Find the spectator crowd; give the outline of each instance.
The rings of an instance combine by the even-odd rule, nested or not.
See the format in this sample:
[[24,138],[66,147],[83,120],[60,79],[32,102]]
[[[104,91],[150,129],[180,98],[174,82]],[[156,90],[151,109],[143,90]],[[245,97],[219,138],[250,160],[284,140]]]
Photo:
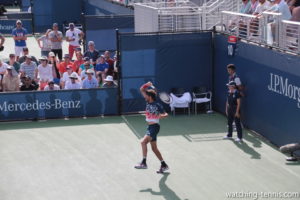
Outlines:
[[[37,39],[37,43],[41,50],[41,57],[37,58],[30,54],[29,48],[26,43],[27,39],[27,30],[22,25],[22,21],[16,20],[16,26],[11,33],[15,43],[15,52],[10,54],[7,62],[0,61],[0,91],[8,92],[38,90],[45,91],[49,90],[72,89],[107,88],[116,87],[116,79],[118,71],[116,65],[117,60],[116,57],[111,58],[111,52],[106,51],[102,54],[97,50],[93,41],[89,41],[87,51],[83,53],[81,46],[85,34],[71,22],[65,34],[65,39],[68,44],[68,52],[63,54],[62,44],[64,39],[64,35],[59,29],[58,23],[54,23],[52,29],[48,29],[45,34]],[[0,50],[6,39],[0,34]]]
[[261,15],[264,11],[277,12],[282,14],[282,19],[285,20],[300,21],[300,0],[242,0],[242,5],[240,9],[240,13],[246,14]]

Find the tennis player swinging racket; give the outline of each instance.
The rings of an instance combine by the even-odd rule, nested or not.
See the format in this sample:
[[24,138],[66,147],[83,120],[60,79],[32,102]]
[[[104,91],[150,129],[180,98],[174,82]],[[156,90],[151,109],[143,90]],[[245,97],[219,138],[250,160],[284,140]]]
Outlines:
[[146,134],[141,141],[142,153],[143,157],[142,161],[135,166],[136,169],[147,169],[147,165],[146,161],[147,157],[147,144],[150,143],[151,145],[152,150],[160,161],[161,163],[160,169],[156,172],[158,173],[162,173],[169,169],[168,165],[165,162],[160,152],[157,147],[157,133],[158,135],[160,129],[159,120],[168,116],[168,115],[164,110],[161,104],[160,104],[156,101],[157,93],[156,89],[155,88],[151,82],[149,82],[141,86],[140,91],[146,101],[146,121],[148,124],[148,126]]

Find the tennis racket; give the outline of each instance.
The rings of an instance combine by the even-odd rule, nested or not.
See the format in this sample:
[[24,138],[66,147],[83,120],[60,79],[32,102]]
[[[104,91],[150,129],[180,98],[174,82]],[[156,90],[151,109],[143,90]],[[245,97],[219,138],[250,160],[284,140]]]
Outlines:
[[161,101],[167,104],[171,104],[173,99],[172,98],[168,93],[164,92],[160,92],[158,95]]

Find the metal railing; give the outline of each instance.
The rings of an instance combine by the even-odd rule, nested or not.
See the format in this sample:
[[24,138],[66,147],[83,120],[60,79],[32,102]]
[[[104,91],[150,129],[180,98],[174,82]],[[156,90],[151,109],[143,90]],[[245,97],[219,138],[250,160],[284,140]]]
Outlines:
[[201,13],[198,6],[193,3],[189,1],[178,1],[174,2],[160,2],[144,3],[142,4],[138,3],[134,5],[135,15],[135,32],[164,32],[168,31],[172,32],[181,31],[196,31],[201,30],[202,26],[201,21]]
[[240,38],[262,42],[264,33],[264,28],[263,30],[262,25],[263,21],[261,17],[260,18],[253,15],[251,15],[239,13],[227,11],[222,11],[222,16],[221,21],[222,27],[221,32],[228,33],[226,34],[234,35]]
[[300,54],[300,43],[299,45],[300,37],[300,22],[289,21],[287,20],[282,20],[280,29],[281,28],[279,32],[279,45],[282,49],[293,52],[299,54]]
[[300,54],[300,22],[291,21],[287,20],[281,20],[281,14],[272,12],[264,12],[258,16],[250,15],[239,13],[226,11],[222,11],[222,15],[221,22],[222,25],[221,32],[231,35],[234,35],[240,38],[245,40],[254,42],[268,46],[275,47],[287,51],[298,54]]

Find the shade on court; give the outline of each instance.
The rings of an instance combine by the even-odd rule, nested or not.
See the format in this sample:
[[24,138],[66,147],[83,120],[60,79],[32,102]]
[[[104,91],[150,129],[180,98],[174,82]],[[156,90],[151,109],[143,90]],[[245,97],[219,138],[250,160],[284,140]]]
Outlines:
[[[245,143],[240,144],[222,139],[226,131],[226,120],[224,116],[217,114],[193,116],[182,116],[170,117],[161,121],[161,131],[158,137],[158,146],[170,168],[169,172],[163,175],[155,173],[160,164],[149,148],[148,170],[137,170],[132,167],[141,159],[141,152],[139,140],[144,134],[146,126],[145,125],[144,116],[101,117],[97,118],[61,120],[52,120],[36,122],[1,123],[0,140],[0,200],[7,200],[100,200],[192,200],[207,199],[211,200],[234,199],[228,197],[230,192],[242,192],[249,195],[264,192],[276,193],[283,192],[300,192],[300,163],[288,163],[284,160],[284,156],[274,147],[248,131],[245,131]],[[284,199],[282,198],[267,198],[271,199]],[[252,198],[238,198],[242,199],[254,199]]]

